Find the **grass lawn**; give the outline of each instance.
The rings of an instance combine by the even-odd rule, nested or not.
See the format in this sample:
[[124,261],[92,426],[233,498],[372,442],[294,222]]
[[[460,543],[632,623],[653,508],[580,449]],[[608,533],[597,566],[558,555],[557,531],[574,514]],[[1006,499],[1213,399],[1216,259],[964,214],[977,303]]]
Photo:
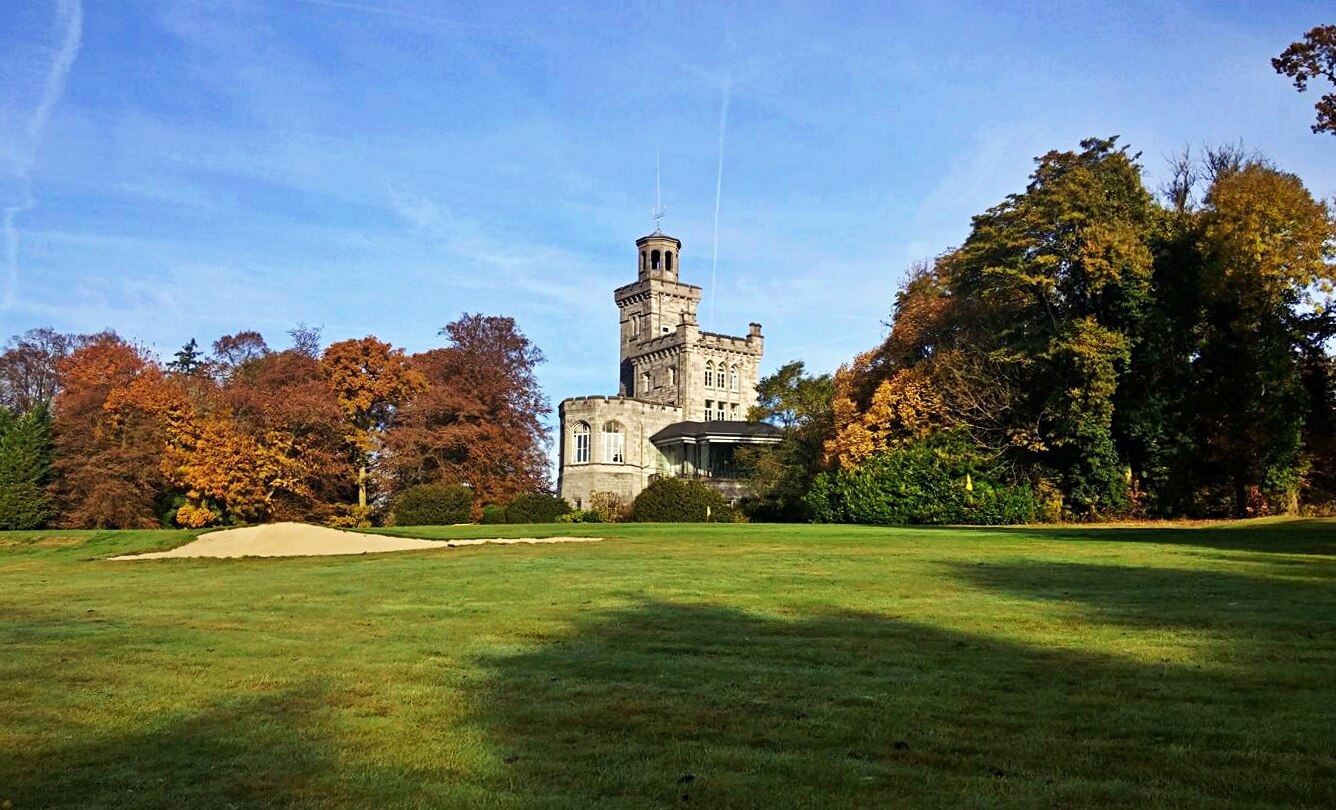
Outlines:
[[1336,807],[1336,522],[1295,520],[1197,528],[903,529],[814,526],[546,526],[399,530],[433,538],[576,533],[609,537],[599,544],[472,547],[351,557],[107,562],[101,557],[180,545],[190,532],[0,533],[0,799],[15,807],[760,807]]

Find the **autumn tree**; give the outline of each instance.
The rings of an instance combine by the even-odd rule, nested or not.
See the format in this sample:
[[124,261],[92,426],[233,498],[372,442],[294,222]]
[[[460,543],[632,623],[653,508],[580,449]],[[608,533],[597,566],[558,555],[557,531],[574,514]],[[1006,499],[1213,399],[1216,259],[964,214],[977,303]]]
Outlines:
[[0,358],[0,406],[6,407],[19,415],[39,407],[49,408],[59,389],[58,364],[73,351],[89,342],[94,337],[60,333],[48,327],[28,330],[22,335],[11,338]]
[[450,345],[413,356],[411,365],[426,380],[426,391],[404,406],[386,440],[389,462],[399,489],[422,483],[445,482],[467,484],[475,490],[477,504],[506,503],[518,494],[548,489],[548,431],[543,420],[552,410],[535,377],[537,366],[545,360],[542,351],[525,336],[512,318],[467,313],[440,330]]
[[1148,309],[1153,259],[1148,237],[1155,220],[1155,203],[1142,184],[1137,157],[1111,139],[1083,140],[1080,152],[1053,151],[1039,158],[1027,189],[976,217],[964,245],[913,271],[897,298],[892,332],[881,349],[863,356],[836,378],[835,435],[827,447],[829,461],[850,468],[875,455],[924,440],[941,429],[963,430],[983,458],[1003,461],[1059,482],[1072,514],[1090,518],[1122,507],[1127,485],[1114,434],[1115,396]]
[[172,383],[148,355],[113,334],[101,335],[60,362],[61,389],[55,400],[53,433],[55,450],[52,491],[57,503],[62,524],[70,527],[130,528],[158,526],[155,500],[168,487],[161,463],[169,435],[189,409],[183,391]]
[[[1309,80],[1320,79],[1336,85],[1336,25],[1321,25],[1309,30],[1302,40],[1291,44],[1277,57],[1272,59],[1271,63],[1276,72],[1291,78],[1299,92],[1306,92]],[[1329,132],[1336,136],[1336,91],[1321,95],[1315,105],[1317,116],[1316,122],[1312,127],[1313,133]]]
[[1334,229],[1331,210],[1311,196],[1297,176],[1279,171],[1262,161],[1254,160],[1219,175],[1207,191],[1199,222],[1203,316],[1200,350],[1194,362],[1194,404],[1202,452],[1211,472],[1227,479],[1232,490],[1234,514],[1242,516],[1254,507],[1250,493],[1255,491],[1269,510],[1293,511],[1303,473],[1302,435],[1305,418],[1311,406],[1302,377],[1303,359],[1306,325],[1321,323],[1302,314],[1314,304],[1325,310],[1336,274],[1332,265]]
[[266,521],[273,515],[275,498],[282,490],[300,498],[309,494],[306,483],[308,459],[304,457],[293,435],[272,430],[258,437],[245,432],[224,408],[194,418],[171,437],[163,462],[172,480],[187,491],[189,510],[178,514],[178,523],[192,528],[220,521],[247,523]]
[[412,368],[403,350],[369,336],[358,340],[347,340],[331,344],[322,355],[321,366],[345,418],[344,438],[356,476],[359,510],[368,509],[369,466],[381,444],[381,440],[398,408],[428,386],[422,371]]
[[214,341],[212,363],[222,376],[231,376],[251,363],[269,354],[270,350],[264,338],[259,332],[247,330],[230,335],[225,335]]
[[332,517],[335,505],[347,502],[358,494],[347,453],[345,414],[318,358],[300,349],[269,353],[254,362],[248,374],[230,378],[218,393],[219,404],[230,416],[231,430],[245,437],[248,446],[263,450],[265,454],[281,453],[286,462],[273,468],[282,474],[262,481],[267,516],[272,519],[326,521]]

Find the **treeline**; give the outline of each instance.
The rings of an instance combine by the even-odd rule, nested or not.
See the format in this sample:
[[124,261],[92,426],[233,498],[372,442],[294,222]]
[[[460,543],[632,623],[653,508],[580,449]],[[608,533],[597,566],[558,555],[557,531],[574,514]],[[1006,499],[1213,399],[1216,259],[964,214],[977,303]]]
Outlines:
[[245,331],[219,338],[206,356],[193,339],[167,363],[115,334],[68,335],[41,328],[12,339],[0,359],[0,528],[19,529],[52,525],[89,528],[190,527],[290,519],[362,527],[384,519],[398,494],[420,484],[464,484],[473,492],[472,510],[548,488],[547,432],[542,420],[551,411],[533,373],[544,357],[509,318],[467,314],[440,330],[446,345],[413,356],[374,337],[340,341],[322,349],[319,332],[302,326],[291,332],[292,346],[272,351],[260,333]]
[[828,377],[814,377],[793,363],[761,384],[761,403],[752,416],[786,426],[788,437],[778,448],[748,454],[760,495],[749,505],[754,516],[876,523],[1007,523],[1033,520],[1245,516],[1331,509],[1336,499],[1336,396],[1333,392],[1333,215],[1296,177],[1236,147],[1179,157],[1159,199],[1145,188],[1138,156],[1110,140],[1085,140],[1078,151],[1055,151],[1038,158],[1028,188],[976,217],[965,244],[913,269],[894,301],[892,327],[886,341]]

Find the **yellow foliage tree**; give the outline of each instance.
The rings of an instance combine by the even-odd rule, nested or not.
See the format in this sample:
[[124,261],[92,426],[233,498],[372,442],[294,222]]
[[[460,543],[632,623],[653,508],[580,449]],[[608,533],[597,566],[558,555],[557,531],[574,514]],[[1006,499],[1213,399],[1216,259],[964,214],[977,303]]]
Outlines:
[[825,463],[843,468],[855,467],[873,454],[926,438],[942,426],[943,400],[930,378],[917,368],[902,368],[878,385],[866,407],[860,407],[856,397],[856,388],[876,353],[870,352],[861,355],[850,365],[842,367],[835,375],[836,394],[833,402],[834,434],[826,443]]
[[309,471],[300,448],[291,434],[270,431],[258,439],[239,430],[229,411],[219,410],[196,418],[176,433],[164,459],[165,472],[179,485],[187,488],[192,510],[185,516],[178,512],[178,523],[202,518],[200,510],[212,511],[208,504],[222,505],[230,517],[245,522],[257,522],[268,518],[274,496],[281,490],[306,495],[305,479]]

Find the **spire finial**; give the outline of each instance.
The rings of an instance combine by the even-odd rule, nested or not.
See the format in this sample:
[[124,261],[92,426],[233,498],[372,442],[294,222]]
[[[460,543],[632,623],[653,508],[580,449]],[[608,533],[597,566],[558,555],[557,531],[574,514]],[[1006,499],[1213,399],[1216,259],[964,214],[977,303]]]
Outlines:
[[655,233],[661,233],[661,220],[666,213],[666,209],[661,205],[660,156],[659,145],[656,140],[656,177],[655,204],[651,214],[652,217],[655,221]]

